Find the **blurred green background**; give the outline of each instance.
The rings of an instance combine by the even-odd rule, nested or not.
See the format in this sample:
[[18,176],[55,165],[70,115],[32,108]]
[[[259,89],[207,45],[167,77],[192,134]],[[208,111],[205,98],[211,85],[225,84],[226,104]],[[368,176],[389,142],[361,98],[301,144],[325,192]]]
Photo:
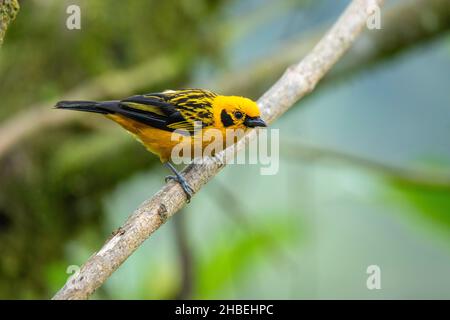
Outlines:
[[[260,176],[258,166],[229,166],[196,195],[191,203],[158,231],[93,295],[98,299],[148,299],[185,298],[216,299],[417,298],[450,298],[450,37],[450,0],[401,0],[388,2],[382,13],[382,30],[367,30],[315,91],[271,126],[280,129],[280,170],[276,176]],[[0,299],[50,298],[142,201],[154,194],[162,186],[166,172],[156,159],[118,127],[99,116],[52,110],[54,103],[64,98],[111,99],[169,88],[198,87],[257,99],[282,73],[287,66],[303,57],[350,1],[339,0],[149,1],[77,0],[22,0],[19,14],[7,32],[0,56]],[[81,7],[81,30],[66,29],[67,7],[73,3]],[[377,264],[381,270],[381,290],[368,290],[366,268]]]

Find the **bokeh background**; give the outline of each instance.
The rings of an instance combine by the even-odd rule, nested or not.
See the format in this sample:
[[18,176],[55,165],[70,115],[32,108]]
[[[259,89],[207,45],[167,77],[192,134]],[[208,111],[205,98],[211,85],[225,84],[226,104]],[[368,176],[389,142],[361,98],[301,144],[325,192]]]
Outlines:
[[[98,299],[171,299],[184,298],[251,299],[450,298],[450,0],[401,0],[388,2],[382,13],[382,30],[366,30],[349,52],[310,96],[301,101],[271,127],[280,129],[280,170],[276,176],[260,176],[258,166],[229,166],[195,196],[192,202],[159,230],[93,295]],[[135,94],[184,87],[203,87],[223,93],[248,96],[256,100],[281,75],[286,66],[302,58],[350,1],[341,0],[147,1],[82,0],[20,0],[21,10],[9,29],[0,52],[0,299],[50,298],[131,213],[162,186],[166,170],[122,129],[100,116],[51,109],[56,101],[67,98],[89,99],[115,99]],[[81,7],[81,30],[66,29],[67,7],[73,3]],[[381,290],[368,290],[366,269],[372,264],[381,268]]]

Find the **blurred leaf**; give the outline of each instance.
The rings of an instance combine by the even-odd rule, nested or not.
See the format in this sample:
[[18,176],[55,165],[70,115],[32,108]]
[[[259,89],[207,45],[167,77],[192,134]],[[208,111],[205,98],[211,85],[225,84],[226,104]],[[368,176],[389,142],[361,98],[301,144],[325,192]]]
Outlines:
[[277,260],[283,257],[281,254],[272,256],[284,245],[292,244],[299,234],[298,223],[293,221],[292,215],[277,213],[273,214],[261,214],[247,230],[236,232],[235,228],[223,230],[223,234],[217,239],[210,239],[210,244],[207,255],[200,258],[197,265],[196,272],[197,286],[195,290],[195,296],[207,299],[216,298],[222,296],[221,292],[235,280],[244,276],[247,272],[251,272],[252,268],[256,268],[261,264],[270,263],[275,264],[281,262]]
[[416,210],[412,211],[418,213],[423,218],[436,225],[437,225],[450,235],[450,189],[440,188],[432,188],[397,182],[392,182],[391,185],[394,197],[400,202],[407,200]]

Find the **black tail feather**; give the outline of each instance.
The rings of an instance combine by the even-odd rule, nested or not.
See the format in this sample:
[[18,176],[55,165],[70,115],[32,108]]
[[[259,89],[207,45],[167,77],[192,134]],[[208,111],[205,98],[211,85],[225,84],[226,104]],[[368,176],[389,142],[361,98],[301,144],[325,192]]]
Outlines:
[[163,116],[158,114],[137,109],[134,109],[122,104],[119,100],[113,101],[105,101],[101,102],[91,101],[59,101],[55,106],[55,108],[97,113],[104,114],[118,114],[122,116],[147,125],[153,127],[169,131],[173,131],[174,129],[167,127],[167,116]]
[[86,101],[59,101],[55,106],[55,108],[62,109],[67,109],[81,111],[99,113],[103,114],[107,114],[114,113],[117,106],[117,101],[106,102]]

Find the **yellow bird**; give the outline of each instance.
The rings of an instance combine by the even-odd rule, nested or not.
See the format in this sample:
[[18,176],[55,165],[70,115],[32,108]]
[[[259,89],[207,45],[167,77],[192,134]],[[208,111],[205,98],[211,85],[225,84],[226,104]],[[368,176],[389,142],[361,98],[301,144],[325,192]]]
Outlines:
[[[181,90],[168,90],[158,93],[152,93],[133,96],[120,100],[98,102],[94,101],[61,101],[56,104],[56,108],[99,113],[114,121],[131,133],[151,152],[159,156],[161,162],[171,170],[174,175],[166,177],[166,181],[172,179],[177,181],[185,191],[188,202],[193,194],[193,190],[184,178],[170,162],[172,149],[180,142],[172,138],[175,130],[181,130],[187,132],[191,137],[195,137],[199,123],[204,133],[209,129],[218,129],[224,136],[227,129],[243,129],[267,126],[260,116],[260,111],[257,104],[248,98],[235,96],[225,96],[201,89],[183,89]],[[195,143],[193,138],[190,143]]]

